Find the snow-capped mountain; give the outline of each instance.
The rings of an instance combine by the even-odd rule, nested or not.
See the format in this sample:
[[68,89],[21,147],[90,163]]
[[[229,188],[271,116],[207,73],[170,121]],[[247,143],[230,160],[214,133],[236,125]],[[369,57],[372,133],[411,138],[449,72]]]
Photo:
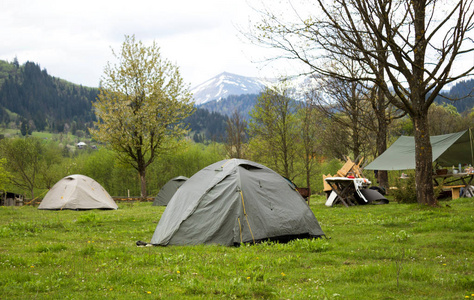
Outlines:
[[194,96],[195,104],[200,105],[214,100],[218,101],[231,95],[258,94],[272,81],[252,77],[248,77],[224,72],[191,89]]
[[[242,76],[226,72],[224,72],[191,89],[194,96],[195,105],[199,106],[212,101],[216,101],[218,102],[231,96],[237,96],[249,94],[259,94],[266,87],[275,86],[280,80],[272,78],[268,79]],[[296,100],[303,100],[306,92],[311,88],[312,82],[315,81],[310,79],[312,78],[303,76],[290,79],[283,85],[288,89],[292,98]]]

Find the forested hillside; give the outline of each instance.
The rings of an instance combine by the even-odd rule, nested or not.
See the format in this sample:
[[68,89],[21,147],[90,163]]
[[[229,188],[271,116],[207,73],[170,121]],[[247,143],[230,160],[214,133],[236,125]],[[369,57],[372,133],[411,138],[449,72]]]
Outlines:
[[197,108],[195,112],[191,116],[184,120],[185,123],[189,125],[194,142],[215,141],[220,142],[224,141],[226,134],[226,127],[227,117],[217,112],[210,112],[209,110],[202,108]]
[[203,108],[213,112],[218,112],[227,116],[230,116],[236,109],[245,119],[249,119],[249,113],[254,106],[256,102],[259,95],[257,94],[245,94],[241,95],[231,95],[226,98],[219,101],[210,101],[198,107]]
[[26,121],[38,131],[62,132],[66,130],[84,130],[91,125],[94,118],[91,105],[97,96],[98,89],[81,86],[50,76],[45,69],[41,70],[40,66],[32,62],[28,62],[20,66],[17,61],[10,63],[0,60],[0,122],[7,126],[12,122],[18,123]]
[[[466,111],[470,111],[474,106],[474,79],[466,80],[461,81],[456,84],[447,92],[440,93],[445,97],[439,96],[436,99],[436,103],[447,103],[452,105],[456,108],[459,113],[462,113]],[[449,101],[454,100],[456,101]]]

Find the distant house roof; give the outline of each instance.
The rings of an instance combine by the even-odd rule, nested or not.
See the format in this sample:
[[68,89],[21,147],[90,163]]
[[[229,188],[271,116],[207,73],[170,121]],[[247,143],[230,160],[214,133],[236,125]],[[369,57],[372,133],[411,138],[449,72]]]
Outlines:
[[86,146],[87,144],[83,142],[80,142],[75,145],[79,146]]

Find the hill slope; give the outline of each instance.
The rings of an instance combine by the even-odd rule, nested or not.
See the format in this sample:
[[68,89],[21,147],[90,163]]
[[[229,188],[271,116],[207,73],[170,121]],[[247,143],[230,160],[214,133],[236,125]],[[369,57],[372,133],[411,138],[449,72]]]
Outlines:
[[[470,111],[474,106],[474,79],[468,79],[470,80],[465,80],[458,82],[447,91],[441,92],[444,97],[439,96],[435,99],[436,103],[445,103],[453,105],[460,114],[466,111]],[[458,99],[460,100],[451,101],[447,99]]]
[[[17,128],[19,123],[25,121],[33,125],[34,131],[40,131],[61,132],[68,131],[75,134],[76,130],[87,130],[95,119],[92,107],[92,103],[96,100],[98,89],[85,87],[71,83],[49,75],[45,69],[41,70],[40,66],[32,62],[28,62],[20,66],[16,60],[11,63],[0,60],[0,123],[7,127]],[[211,113],[207,110],[198,108],[196,112],[183,122],[189,125],[196,141],[213,140],[222,140],[225,135],[225,125],[227,117],[217,112]]]
[[31,62],[27,62],[21,66],[14,62],[10,64],[2,61],[0,64],[0,122],[7,124],[11,121],[19,121],[17,120],[10,120],[10,114],[5,109],[20,116],[20,118],[33,122],[36,130],[41,131],[46,130],[62,132],[66,123],[66,127],[74,125],[79,129],[85,129],[94,119],[94,115],[92,111],[92,103],[95,99],[99,89],[85,87],[68,82],[48,75],[46,70],[41,70],[39,65]]

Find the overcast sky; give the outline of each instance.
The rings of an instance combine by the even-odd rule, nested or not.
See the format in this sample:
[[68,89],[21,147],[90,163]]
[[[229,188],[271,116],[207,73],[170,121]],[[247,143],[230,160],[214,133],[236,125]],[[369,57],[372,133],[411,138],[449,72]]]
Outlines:
[[253,12],[245,0],[138,0],[130,1],[114,0],[76,1],[58,0],[0,0],[0,59],[11,62],[16,56],[20,64],[30,61],[37,63],[51,75],[85,86],[97,87],[107,61],[115,62],[111,49],[119,50],[125,35],[133,35],[149,46],[154,39],[160,47],[162,55],[180,67],[182,77],[193,87],[224,71],[246,76],[277,76],[278,71],[261,63],[256,63],[266,57],[267,50],[250,44],[239,36],[237,27],[245,27]]
[[[180,67],[182,77],[192,87],[205,81],[224,71],[240,75],[256,77],[277,77],[294,74],[300,71],[294,62],[280,62],[269,65],[261,62],[266,58],[275,57],[275,52],[253,45],[240,36],[238,28],[247,28],[250,19],[255,22],[259,17],[247,2],[258,6],[261,1],[255,0],[89,0],[76,1],[60,0],[0,0],[0,59],[11,61],[16,57],[21,64],[30,61],[37,63],[51,75],[85,86],[97,87],[107,61],[115,62],[111,49],[119,50],[125,35],[133,35],[147,45],[151,45],[153,39],[160,46],[162,55]],[[276,9],[288,16],[288,0],[268,0],[264,3],[271,3],[271,10]],[[463,60],[456,62],[458,66],[468,67],[474,65],[474,55],[465,55]],[[303,6],[302,12],[308,10]]]

